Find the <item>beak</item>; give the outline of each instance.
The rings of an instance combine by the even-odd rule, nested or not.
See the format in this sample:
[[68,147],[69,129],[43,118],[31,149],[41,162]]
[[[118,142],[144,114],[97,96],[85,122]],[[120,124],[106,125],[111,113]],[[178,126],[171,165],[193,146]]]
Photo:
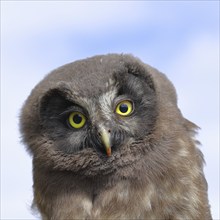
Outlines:
[[107,156],[111,156],[111,147],[110,136],[110,132],[104,128],[101,128],[100,130],[100,134],[102,142],[104,145],[107,155]]

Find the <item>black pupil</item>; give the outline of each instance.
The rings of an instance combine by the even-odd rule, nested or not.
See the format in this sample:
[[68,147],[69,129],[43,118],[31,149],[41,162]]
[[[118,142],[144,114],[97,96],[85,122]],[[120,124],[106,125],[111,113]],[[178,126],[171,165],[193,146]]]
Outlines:
[[121,104],[119,108],[122,113],[126,113],[128,111],[128,107],[127,104]]
[[82,122],[82,118],[79,114],[75,114],[73,117],[73,120],[75,124],[80,124]]

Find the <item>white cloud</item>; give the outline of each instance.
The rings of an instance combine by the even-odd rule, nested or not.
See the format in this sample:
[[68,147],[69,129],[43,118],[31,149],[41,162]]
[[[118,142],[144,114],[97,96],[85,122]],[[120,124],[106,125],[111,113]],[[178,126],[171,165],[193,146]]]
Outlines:
[[[184,110],[187,115],[193,107],[196,109],[195,116],[202,116],[199,114],[207,114],[206,110],[212,111],[213,115],[205,115],[211,118],[216,117],[215,121],[218,118],[219,88],[219,40],[218,36],[214,36],[206,34],[198,34],[200,35],[193,36],[189,39],[185,50],[180,52],[173,61],[173,65],[169,71],[176,86],[178,91],[179,96],[183,99],[179,99],[179,104]],[[213,108],[211,109],[206,108],[210,105]],[[184,101],[184,96],[186,98]],[[202,109],[200,108],[202,105]]]
[[[182,4],[178,2],[167,2],[135,1],[3,1],[1,4],[1,22],[3,34],[10,37],[19,35],[23,36],[27,34],[32,34],[39,32],[69,29],[73,31],[79,31],[88,33],[105,30],[121,28],[129,28],[137,26],[159,26],[164,25],[166,32],[166,28],[173,25],[178,26],[182,23],[191,21],[191,16],[194,15],[196,19],[195,8],[198,13],[204,12],[205,16],[207,12],[207,7],[214,6],[210,3],[204,2],[190,2]],[[188,16],[180,16],[184,10],[188,10]]]
[[[22,1],[14,2],[16,1],[8,2],[4,1],[2,4],[2,14],[3,20],[2,22],[5,33],[10,34],[16,33],[21,34],[34,32],[41,31],[57,30],[61,28],[71,28],[75,31],[93,31],[99,29],[100,31],[112,25],[117,26],[131,26],[141,19],[141,5],[133,2],[119,2],[95,1],[97,2],[89,1],[47,1],[43,2],[33,1]],[[150,11],[145,11],[145,16],[151,14]]]

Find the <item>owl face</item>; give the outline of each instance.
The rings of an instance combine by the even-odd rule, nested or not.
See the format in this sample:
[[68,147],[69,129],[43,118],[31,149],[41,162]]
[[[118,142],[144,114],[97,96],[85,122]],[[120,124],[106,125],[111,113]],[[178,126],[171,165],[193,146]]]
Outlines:
[[71,63],[61,67],[55,70],[43,79],[33,90],[23,108],[21,119],[21,130],[24,142],[28,145],[28,149],[33,155],[33,160],[36,164],[35,167],[41,167],[50,169],[69,170],[78,174],[87,176],[112,173],[118,170],[122,171],[124,167],[134,166],[134,161],[139,161],[147,147],[145,139],[152,134],[156,123],[158,112],[156,93],[154,84],[152,78],[147,69],[142,63],[130,56],[118,55],[108,55],[106,56],[99,56]]
[[[86,86],[83,81],[75,87],[74,77],[70,82],[63,82],[56,87],[48,91],[41,101],[40,113],[40,117],[44,134],[55,143],[54,148],[68,154],[73,154],[89,148],[97,154],[100,158],[115,157],[122,147],[141,140],[152,131],[156,115],[156,102],[154,89],[144,77],[140,77],[137,73],[127,67],[125,72],[114,72],[107,77],[96,82],[96,86],[87,87],[81,94],[81,90]],[[90,75],[87,75],[90,85],[94,83]],[[100,80],[98,76],[96,80]]]

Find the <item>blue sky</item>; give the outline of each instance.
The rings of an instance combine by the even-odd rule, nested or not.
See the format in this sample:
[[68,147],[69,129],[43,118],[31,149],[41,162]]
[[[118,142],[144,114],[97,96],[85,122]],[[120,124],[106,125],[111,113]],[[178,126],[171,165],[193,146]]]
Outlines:
[[32,198],[32,175],[31,158],[25,151],[24,147],[20,142],[20,136],[18,126],[19,117],[21,106],[33,87],[48,73],[53,69],[66,63],[98,54],[116,53],[130,53],[165,73],[175,86],[178,94],[179,106],[184,116],[201,127],[198,137],[202,144],[200,148],[204,154],[206,162],[205,171],[209,186],[209,197],[214,220],[220,218],[219,213],[219,69],[219,1],[1,1],[1,219],[36,219],[29,210]]

